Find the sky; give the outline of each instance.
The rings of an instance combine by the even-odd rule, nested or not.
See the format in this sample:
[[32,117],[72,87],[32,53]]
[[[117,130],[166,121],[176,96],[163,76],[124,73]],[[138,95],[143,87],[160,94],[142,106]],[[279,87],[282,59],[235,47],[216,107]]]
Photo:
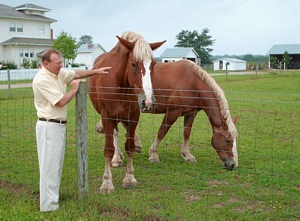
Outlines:
[[57,20],[51,27],[54,31],[54,39],[63,31],[77,39],[86,34],[93,37],[93,43],[99,43],[106,51],[110,51],[117,43],[116,35],[121,36],[124,31],[132,31],[140,34],[150,43],[166,40],[168,41],[153,53],[159,57],[165,49],[174,47],[177,42],[176,36],[183,30],[197,31],[200,35],[203,29],[208,28],[209,34],[215,41],[211,55],[243,55],[247,54],[260,55],[265,55],[274,44],[300,44],[300,0],[294,0],[178,0],[87,0],[83,1],[77,0],[50,0],[46,1],[40,0],[1,0],[1,3],[13,7],[29,3],[51,9],[45,16]]

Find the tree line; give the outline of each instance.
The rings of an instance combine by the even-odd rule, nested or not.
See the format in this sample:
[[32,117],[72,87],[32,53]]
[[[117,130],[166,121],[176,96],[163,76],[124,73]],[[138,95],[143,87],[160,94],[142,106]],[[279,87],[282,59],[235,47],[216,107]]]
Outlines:
[[[215,60],[224,57],[238,58],[247,61],[247,62],[268,63],[269,59],[268,55],[254,55],[250,54],[242,55],[234,55],[212,56],[211,54],[213,50],[211,47],[213,46],[216,40],[209,34],[209,28],[204,28],[200,33],[196,30],[193,31],[185,30],[180,31],[176,36],[177,43],[173,47],[186,47],[193,48],[197,53],[201,59],[201,64],[211,64],[213,60]],[[77,49],[83,44],[89,44],[93,43],[93,38],[88,35],[84,35],[80,37],[78,42],[76,42],[76,39],[66,33],[63,30],[54,42],[53,47],[61,52],[64,58],[70,60],[75,60],[77,53]]]

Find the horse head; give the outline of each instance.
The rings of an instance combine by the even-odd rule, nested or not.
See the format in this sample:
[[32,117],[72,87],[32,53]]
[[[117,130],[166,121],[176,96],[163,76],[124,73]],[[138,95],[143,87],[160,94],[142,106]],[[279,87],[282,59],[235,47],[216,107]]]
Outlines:
[[154,108],[155,100],[153,92],[152,83],[153,78],[154,74],[154,66],[156,62],[152,52],[154,50],[161,46],[165,41],[153,43],[147,43],[143,38],[143,37],[135,33],[127,32],[125,36],[123,33],[122,37],[117,36],[120,43],[126,47],[129,51],[129,57],[126,72],[128,76],[129,86],[137,91],[138,96],[138,100],[139,106],[142,112],[151,112]]
[[213,148],[215,149],[220,159],[222,160],[223,164],[223,168],[231,170],[236,168],[238,165],[238,158],[236,142],[237,133],[234,125],[237,121],[239,117],[236,116],[229,126],[226,122],[224,122],[223,126],[217,129],[213,130],[212,140],[211,140]]

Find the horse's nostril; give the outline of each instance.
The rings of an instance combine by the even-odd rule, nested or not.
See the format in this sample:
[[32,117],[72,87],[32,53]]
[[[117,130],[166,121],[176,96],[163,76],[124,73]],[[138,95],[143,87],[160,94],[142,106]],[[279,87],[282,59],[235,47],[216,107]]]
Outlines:
[[233,164],[232,163],[231,168],[235,168],[235,164]]

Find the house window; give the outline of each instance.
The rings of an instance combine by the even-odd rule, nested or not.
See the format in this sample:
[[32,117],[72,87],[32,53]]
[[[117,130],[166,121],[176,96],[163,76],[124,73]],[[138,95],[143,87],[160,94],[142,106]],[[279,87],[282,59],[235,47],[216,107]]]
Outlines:
[[23,32],[23,24],[21,23],[17,23],[17,32]]
[[11,32],[15,32],[16,30],[16,24],[14,23],[10,23],[9,28],[10,33]]
[[34,53],[33,49],[29,49],[29,54],[30,58],[33,58],[34,57]]
[[19,57],[22,58],[23,58],[23,49],[19,49]]
[[38,34],[44,34],[45,33],[44,26],[45,25],[39,25],[38,28]]
[[9,26],[9,31],[12,32],[23,32],[23,24],[21,23],[10,23]]
[[19,57],[22,58],[34,58],[34,51],[33,49],[25,48],[20,48],[19,51]]

